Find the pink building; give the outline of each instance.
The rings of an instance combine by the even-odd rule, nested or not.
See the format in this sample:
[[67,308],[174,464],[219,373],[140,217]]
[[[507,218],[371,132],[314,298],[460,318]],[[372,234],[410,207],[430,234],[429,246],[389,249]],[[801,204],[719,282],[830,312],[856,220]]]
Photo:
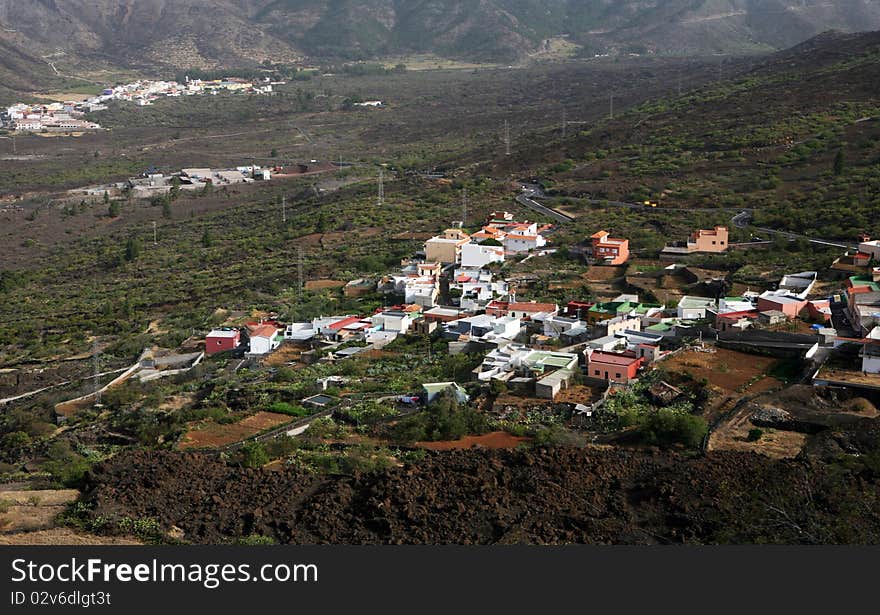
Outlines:
[[625,239],[611,238],[607,231],[600,231],[591,236],[592,243],[593,257],[595,259],[609,265],[620,265],[626,262],[629,257],[629,241]]
[[778,311],[783,313],[790,320],[797,318],[801,312],[807,305],[808,301],[785,295],[774,295],[771,293],[766,293],[757,299],[757,308],[759,312]]
[[594,350],[588,352],[586,369],[588,378],[625,383],[636,378],[639,369],[644,362],[644,358],[637,356],[634,352],[616,353]]

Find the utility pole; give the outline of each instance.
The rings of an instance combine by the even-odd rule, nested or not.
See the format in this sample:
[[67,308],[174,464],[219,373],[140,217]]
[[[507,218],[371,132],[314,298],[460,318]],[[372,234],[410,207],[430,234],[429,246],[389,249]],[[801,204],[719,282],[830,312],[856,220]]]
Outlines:
[[466,226],[468,217],[468,193],[466,185],[462,192],[462,227]]
[[610,99],[610,119],[613,120],[614,118],[614,96],[615,95],[611,94]]
[[101,402],[101,388],[99,375],[100,373],[100,359],[97,338],[93,342],[92,348],[93,358],[94,380],[95,391],[94,395],[95,399],[95,405],[99,405]]
[[157,245],[157,223],[158,222],[154,221],[152,223],[154,239],[154,245]]
[[301,245],[298,249],[298,297],[301,302],[303,298],[304,283],[303,254]]
[[282,216],[283,224],[287,225],[286,224],[286,196],[282,196]]
[[384,199],[385,195],[384,190],[384,170],[380,167],[379,171],[378,184],[378,200],[377,202],[380,207],[384,205]]
[[504,132],[505,154],[507,156],[511,155],[511,145],[510,128],[509,121],[505,119],[504,126]]
[[566,110],[567,109],[563,108],[562,113],[562,138],[564,141],[567,137],[567,115]]

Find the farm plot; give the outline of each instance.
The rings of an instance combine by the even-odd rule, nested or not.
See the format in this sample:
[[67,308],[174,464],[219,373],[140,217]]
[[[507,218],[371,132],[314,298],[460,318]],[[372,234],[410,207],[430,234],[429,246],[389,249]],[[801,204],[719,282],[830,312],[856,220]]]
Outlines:
[[[766,375],[778,362],[776,358],[748,354],[721,348],[710,348],[714,352],[687,351],[680,353],[664,362],[663,366],[667,371],[688,373],[697,381],[706,380],[710,386],[724,393],[742,393],[753,390],[765,390],[775,384],[782,384]],[[769,380],[761,385],[762,380]]]
[[749,420],[754,410],[752,404],[746,404],[736,414],[716,428],[711,435],[708,444],[708,451],[733,451],[758,453],[776,459],[797,457],[809,437],[803,433],[770,429],[761,429],[761,436],[757,439],[750,439],[749,434],[755,427]]
[[0,533],[42,530],[53,527],[55,518],[72,502],[79,496],[79,491],[71,489],[61,490],[8,490],[0,491]]
[[529,442],[532,438],[514,436],[506,432],[492,432],[478,436],[469,436],[453,441],[421,442],[417,442],[416,446],[430,450],[441,451],[469,449],[475,447],[480,447],[490,449],[509,449],[516,448],[522,444]]
[[186,450],[204,448],[214,448],[235,443],[255,435],[265,430],[280,426],[291,421],[291,417],[284,415],[265,412],[259,412],[237,422],[229,424],[220,424],[212,422],[206,422],[193,425],[190,430],[184,435],[177,447],[181,450]]

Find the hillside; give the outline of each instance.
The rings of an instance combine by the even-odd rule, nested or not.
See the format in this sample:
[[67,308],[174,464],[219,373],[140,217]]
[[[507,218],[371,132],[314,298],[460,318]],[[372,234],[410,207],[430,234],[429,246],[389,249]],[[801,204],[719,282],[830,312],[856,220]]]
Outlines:
[[[876,211],[880,190],[877,162],[880,158],[880,100],[874,85],[880,77],[880,32],[855,35],[826,34],[756,63],[742,61],[721,67],[727,77],[682,94],[639,106],[566,139],[531,139],[514,157],[486,170],[493,173],[524,173],[541,176],[556,197],[571,200],[571,207],[585,206],[581,198],[633,201],[660,200],[660,207],[680,208],[717,207],[753,209],[756,224],[852,242],[860,232],[879,233]],[[834,159],[842,156],[842,169],[834,171]]]
[[880,27],[880,3],[867,0],[843,0],[833,3],[810,0],[624,0],[428,0],[417,2],[394,0],[149,0],[81,0],[23,2],[0,0],[0,38],[36,56],[53,54],[60,63],[83,70],[94,60],[147,70],[151,69],[254,65],[264,61],[289,61],[306,56],[313,60],[356,59],[416,53],[484,61],[515,61],[540,48],[549,38],[565,36],[582,47],[582,53],[661,53],[684,54],[733,53],[782,49],[828,29],[851,31]]

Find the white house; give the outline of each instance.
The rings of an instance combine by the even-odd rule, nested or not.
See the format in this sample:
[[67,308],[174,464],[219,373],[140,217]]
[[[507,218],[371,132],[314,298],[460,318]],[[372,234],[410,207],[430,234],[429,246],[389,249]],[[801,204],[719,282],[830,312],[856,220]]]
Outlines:
[[514,340],[522,329],[521,319],[508,316],[500,317],[495,317],[483,314],[444,323],[444,336],[450,339],[458,339],[462,336],[468,336],[470,339],[489,342],[503,340]]
[[725,314],[737,312],[747,312],[755,309],[755,302],[748,297],[744,296],[745,297],[724,297],[719,299],[718,308],[718,314]]
[[876,343],[866,343],[861,353],[862,359],[862,372],[870,374],[880,374],[880,344]]
[[505,258],[505,250],[503,246],[497,246],[481,245],[477,243],[468,243],[461,246],[460,260],[462,268],[481,268],[491,263],[496,262],[503,263]]
[[700,320],[707,318],[707,310],[712,310],[716,309],[716,301],[710,298],[691,296],[683,296],[678,305],[677,312],[678,318],[685,320]]
[[818,279],[818,272],[814,271],[806,271],[800,273],[785,275],[782,279],[779,285],[779,290],[783,290],[800,299],[806,299]]
[[273,325],[264,324],[251,328],[249,337],[250,341],[250,354],[259,355],[268,354],[279,347],[283,338],[280,334],[279,329]]
[[544,331],[544,335],[553,338],[557,338],[575,328],[587,328],[587,323],[578,319],[556,315],[551,315],[543,321]]
[[374,315],[372,318],[372,325],[378,330],[397,333],[404,334],[408,331],[418,314],[411,313],[398,310],[388,310]]

